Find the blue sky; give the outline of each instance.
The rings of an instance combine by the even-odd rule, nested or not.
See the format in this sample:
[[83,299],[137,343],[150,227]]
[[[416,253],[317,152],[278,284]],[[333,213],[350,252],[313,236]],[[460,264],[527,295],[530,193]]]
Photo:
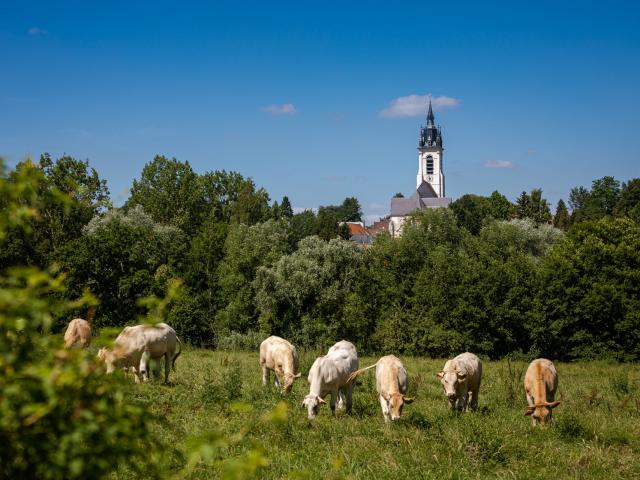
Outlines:
[[523,190],[540,187],[553,204],[572,188],[608,174],[622,180],[640,176],[638,145],[640,134],[640,6],[635,2],[438,2],[116,2],[3,2],[0,6],[0,151],[10,164],[46,151],[86,159],[106,178],[116,204],[123,203],[133,179],[156,153],[189,161],[198,172],[218,169],[237,170],[268,190],[273,200],[288,195],[296,209],[340,202],[347,196],[357,196],[369,219],[387,214],[391,195],[399,191],[409,195],[415,187],[418,130],[425,117],[419,106],[428,94],[436,100],[436,122],[442,125],[445,149],[444,164],[448,197],[499,190],[513,200]]

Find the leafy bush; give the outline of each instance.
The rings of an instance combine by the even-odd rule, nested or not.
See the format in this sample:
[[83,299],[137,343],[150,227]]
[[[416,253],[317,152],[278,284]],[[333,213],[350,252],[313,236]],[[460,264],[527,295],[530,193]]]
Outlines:
[[258,332],[254,331],[250,331],[244,334],[236,332],[231,332],[227,335],[220,337],[218,341],[218,347],[220,350],[231,351],[257,351],[259,348],[261,343],[266,337]]
[[[124,390],[115,377],[105,377],[104,371],[89,354],[83,351],[59,349],[60,339],[47,334],[52,324],[52,314],[62,315],[70,309],[94,303],[89,295],[75,302],[56,301],[64,292],[64,276],[55,272],[23,267],[0,272],[0,411],[0,478],[70,479],[75,478],[102,478],[123,463],[133,470],[148,477],[158,477],[153,461],[156,441],[148,429],[152,418],[145,409],[128,401]],[[8,225],[18,228],[24,227],[27,221],[39,215],[38,196],[28,194],[37,191],[43,175],[37,168],[27,168],[13,183],[0,178],[0,196],[10,200],[0,215],[0,239],[3,239]]]

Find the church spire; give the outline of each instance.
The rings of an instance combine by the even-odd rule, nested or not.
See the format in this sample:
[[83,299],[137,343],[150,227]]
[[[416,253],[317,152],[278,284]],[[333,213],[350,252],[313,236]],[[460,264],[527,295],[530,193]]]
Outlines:
[[435,126],[435,120],[433,112],[431,98],[429,100],[426,126],[421,127],[418,148],[429,147],[442,147],[442,136],[439,128]]
[[429,104],[427,118],[427,126],[434,126],[434,115],[432,109],[431,97],[430,99],[429,97]]

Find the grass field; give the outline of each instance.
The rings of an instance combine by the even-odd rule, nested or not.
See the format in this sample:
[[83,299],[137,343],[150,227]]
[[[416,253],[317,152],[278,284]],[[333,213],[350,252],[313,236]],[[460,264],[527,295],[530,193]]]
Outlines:
[[[163,443],[180,452],[200,452],[205,460],[196,462],[199,457],[192,456],[193,466],[188,474],[180,470],[189,456],[168,452],[163,461],[176,478],[220,478],[226,470],[230,477],[241,474],[240,469],[246,456],[256,464],[263,455],[268,461],[256,472],[256,478],[352,478],[365,479],[418,478],[461,479],[468,478],[585,479],[640,478],[640,373],[636,365],[624,364],[592,363],[558,364],[560,406],[555,411],[555,422],[546,429],[533,428],[529,417],[524,417],[525,405],[522,383],[526,363],[485,362],[478,412],[458,414],[449,411],[435,373],[442,368],[444,361],[420,358],[402,358],[409,373],[409,394],[417,399],[406,407],[401,421],[385,425],[375,393],[374,371],[361,375],[361,384],[355,388],[353,414],[333,417],[328,406],[323,406],[318,418],[310,423],[300,402],[308,390],[306,374],[317,353],[301,354],[301,377],[284,403],[273,385],[263,389],[257,353],[235,353],[188,349],[176,362],[177,371],[172,373],[170,387],[158,382],[131,386],[130,393],[162,419],[155,424]],[[376,358],[360,358],[361,367],[373,363]],[[211,440],[207,444],[193,440],[207,437]],[[219,434],[231,439],[230,443],[221,442]],[[117,477],[128,478],[128,472],[119,471]]]

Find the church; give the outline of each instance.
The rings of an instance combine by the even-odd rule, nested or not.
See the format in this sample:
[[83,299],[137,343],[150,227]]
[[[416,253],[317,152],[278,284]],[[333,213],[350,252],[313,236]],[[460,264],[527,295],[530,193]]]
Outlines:
[[418,209],[446,207],[451,204],[452,199],[445,196],[445,179],[443,169],[443,142],[441,128],[436,126],[431,101],[429,101],[426,126],[421,126],[418,144],[418,167],[416,189],[409,198],[396,197],[391,200],[390,220],[388,227],[390,233],[394,238],[401,235],[404,222],[407,216]]

